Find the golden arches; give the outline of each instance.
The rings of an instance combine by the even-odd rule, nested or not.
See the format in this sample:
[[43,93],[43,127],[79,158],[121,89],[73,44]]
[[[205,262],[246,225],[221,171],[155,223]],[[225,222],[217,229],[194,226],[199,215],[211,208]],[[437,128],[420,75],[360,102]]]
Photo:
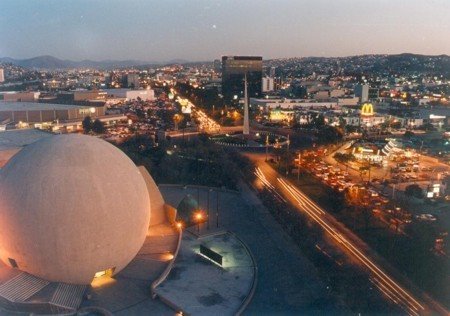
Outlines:
[[364,116],[370,116],[374,115],[373,105],[370,103],[364,103],[361,109],[361,115]]

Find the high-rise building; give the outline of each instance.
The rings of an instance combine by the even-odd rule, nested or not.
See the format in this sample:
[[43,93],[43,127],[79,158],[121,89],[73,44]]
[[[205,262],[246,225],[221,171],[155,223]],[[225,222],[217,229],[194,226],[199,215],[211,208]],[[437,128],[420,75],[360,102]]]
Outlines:
[[222,56],[222,91],[225,101],[229,101],[235,98],[243,97],[244,93],[244,76],[247,75],[248,91],[248,97],[260,97],[262,92],[262,57],[254,56]]
[[355,86],[354,90],[355,96],[360,98],[360,102],[367,102],[369,98],[369,85],[365,84],[359,84]]
[[214,69],[215,72],[220,73],[222,69],[222,63],[220,59],[215,59],[213,63]]
[[369,88],[368,95],[368,99],[371,100],[375,100],[379,98],[379,89],[375,88]]
[[1,67],[0,70],[0,83],[1,83],[5,81],[4,75],[4,71]]
[[271,67],[269,71],[269,77],[274,78],[275,76],[276,71],[276,67]]
[[263,77],[262,80],[262,92],[269,92],[274,90],[274,78],[272,77]]
[[127,76],[127,87],[132,87],[130,88],[138,89],[140,86],[140,81],[139,74],[135,73],[129,73]]

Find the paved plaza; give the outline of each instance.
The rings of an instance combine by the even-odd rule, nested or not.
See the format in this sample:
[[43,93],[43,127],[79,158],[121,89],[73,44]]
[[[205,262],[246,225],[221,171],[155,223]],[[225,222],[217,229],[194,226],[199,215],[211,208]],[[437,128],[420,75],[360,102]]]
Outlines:
[[[255,259],[258,270],[258,281],[254,295],[244,314],[252,315],[283,314],[302,314],[333,313],[334,307],[322,303],[329,300],[326,287],[319,277],[316,268],[305,256],[262,204],[250,188],[241,182],[241,193],[232,191],[219,190],[219,228],[230,230],[234,233],[247,245]],[[175,206],[188,194],[196,198],[200,195],[200,207],[206,209],[208,205],[208,194],[209,192],[210,220],[210,230],[216,229],[216,219],[217,191],[204,187],[199,190],[195,187],[187,186],[160,185],[159,187],[166,201]],[[206,222],[200,228],[202,233],[208,233]]]
[[[228,232],[219,232],[214,235],[198,238],[185,230],[180,251],[173,267],[166,281],[161,284],[156,290],[158,296],[179,306],[184,312],[190,315],[235,315],[251,291],[255,276],[255,268],[253,260],[242,242],[234,235]],[[222,267],[214,263],[199,254],[200,244],[223,256]]]

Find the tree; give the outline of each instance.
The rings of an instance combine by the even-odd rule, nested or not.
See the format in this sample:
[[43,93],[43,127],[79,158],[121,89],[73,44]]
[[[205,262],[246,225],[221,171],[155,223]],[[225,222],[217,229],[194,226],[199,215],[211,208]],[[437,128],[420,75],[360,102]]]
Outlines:
[[98,119],[96,119],[93,123],[91,128],[94,133],[99,134],[103,134],[105,131],[104,123],[102,122]]
[[311,123],[314,127],[318,129],[322,128],[325,124],[325,120],[323,114],[312,114],[311,117],[312,115]]
[[347,133],[347,126],[346,121],[343,116],[339,116],[339,125],[345,133],[346,131]]
[[418,198],[422,198],[423,196],[423,191],[420,187],[419,185],[415,184],[410,184],[412,185],[408,185],[405,189],[405,194],[409,196],[412,196]]
[[92,120],[90,116],[86,116],[83,120],[82,122],[82,126],[85,134],[89,133],[92,129]]
[[332,126],[326,125],[328,126],[324,126],[318,130],[317,135],[319,142],[324,143],[333,143],[342,140],[343,136],[343,131]]
[[407,138],[409,138],[414,137],[415,134],[411,131],[407,131],[404,133],[404,137]]
[[354,155],[350,153],[346,153],[338,152],[333,155],[334,159],[341,163],[343,163],[346,167],[347,171],[348,169],[348,162],[353,161],[356,159]]

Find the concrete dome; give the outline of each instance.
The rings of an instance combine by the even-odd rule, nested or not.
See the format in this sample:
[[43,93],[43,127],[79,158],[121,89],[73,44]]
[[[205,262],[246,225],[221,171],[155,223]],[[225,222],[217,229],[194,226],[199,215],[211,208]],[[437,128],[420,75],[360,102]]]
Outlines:
[[0,172],[0,259],[9,265],[16,265],[21,270],[51,281],[81,284],[87,284],[91,282],[96,272],[112,269],[116,273],[125,267],[134,257],[140,249],[145,239],[148,229],[150,217],[150,201],[146,185],[139,170],[129,158],[117,148],[107,142],[94,137],[81,135],[60,135],[47,138],[27,146],[12,158]]

